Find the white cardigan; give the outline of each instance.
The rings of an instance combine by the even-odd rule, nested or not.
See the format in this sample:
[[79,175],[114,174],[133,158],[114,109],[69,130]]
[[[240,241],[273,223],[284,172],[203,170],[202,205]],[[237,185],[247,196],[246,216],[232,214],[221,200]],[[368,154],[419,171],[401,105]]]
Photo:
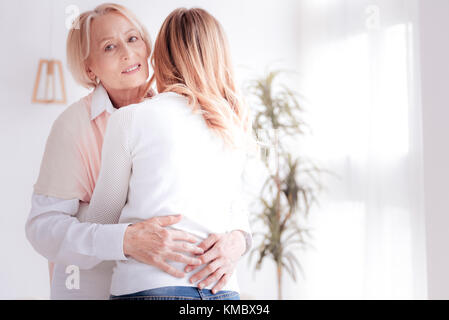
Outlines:
[[[110,117],[103,145],[101,171],[86,215],[87,221],[99,223],[134,223],[156,216],[161,216],[181,213],[185,218],[173,227],[196,235],[203,240],[211,233],[221,233],[238,229],[251,233],[247,215],[247,208],[242,199],[242,176],[244,164],[246,159],[243,151],[233,151],[225,145],[221,138],[207,126],[202,115],[194,113],[185,98],[174,93],[164,93],[140,104],[119,109]],[[157,268],[130,259],[126,261],[118,261],[113,273],[111,291],[112,295],[123,295],[163,286],[193,286],[187,281],[196,270],[181,279],[173,277]],[[235,273],[223,290],[239,291]],[[182,271],[184,264],[167,261],[176,268]],[[212,289],[214,283],[207,288]]]

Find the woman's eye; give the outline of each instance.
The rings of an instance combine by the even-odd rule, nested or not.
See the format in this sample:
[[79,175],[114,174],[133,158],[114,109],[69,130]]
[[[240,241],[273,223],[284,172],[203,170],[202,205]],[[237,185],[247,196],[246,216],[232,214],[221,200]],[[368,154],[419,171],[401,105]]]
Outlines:
[[138,40],[139,39],[135,36],[131,36],[133,37],[130,37],[129,42],[134,42]]
[[105,51],[111,51],[115,46],[111,44],[112,45],[109,45],[105,47]]

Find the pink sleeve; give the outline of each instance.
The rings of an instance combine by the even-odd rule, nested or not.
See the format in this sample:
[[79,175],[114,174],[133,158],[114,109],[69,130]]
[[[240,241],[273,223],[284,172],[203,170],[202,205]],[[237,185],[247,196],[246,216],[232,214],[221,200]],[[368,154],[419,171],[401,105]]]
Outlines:
[[[80,150],[79,137],[74,134],[77,130],[72,129],[78,123],[82,123],[79,119],[79,113],[83,111],[82,108],[74,108],[70,107],[54,122],[49,136],[47,140],[38,178],[34,188],[35,193],[63,199],[79,199],[86,202],[90,200],[91,193],[86,170],[84,167],[83,150]],[[82,130],[77,131],[82,132]]]

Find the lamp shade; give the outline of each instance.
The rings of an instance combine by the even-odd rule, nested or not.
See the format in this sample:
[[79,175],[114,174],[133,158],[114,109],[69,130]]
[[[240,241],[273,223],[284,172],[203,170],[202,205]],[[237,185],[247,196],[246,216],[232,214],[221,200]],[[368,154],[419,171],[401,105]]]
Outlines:
[[[50,60],[40,59],[34,87],[32,101],[33,103],[56,104],[65,104],[67,100],[63,75],[62,64],[60,60]],[[39,89],[42,89],[41,83],[42,79],[44,81],[44,85],[43,92]],[[43,74],[42,72],[44,68],[47,71]],[[57,92],[59,88],[60,93],[58,96]],[[57,73],[59,76],[55,77]]]

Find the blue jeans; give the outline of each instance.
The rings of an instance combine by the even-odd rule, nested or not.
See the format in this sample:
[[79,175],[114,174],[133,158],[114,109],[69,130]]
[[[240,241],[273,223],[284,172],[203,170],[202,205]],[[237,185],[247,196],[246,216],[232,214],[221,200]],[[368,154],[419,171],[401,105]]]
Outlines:
[[210,289],[198,289],[197,287],[181,286],[170,286],[168,287],[161,287],[130,294],[117,296],[110,295],[110,300],[240,300],[239,293],[234,291],[220,291],[213,295]]

